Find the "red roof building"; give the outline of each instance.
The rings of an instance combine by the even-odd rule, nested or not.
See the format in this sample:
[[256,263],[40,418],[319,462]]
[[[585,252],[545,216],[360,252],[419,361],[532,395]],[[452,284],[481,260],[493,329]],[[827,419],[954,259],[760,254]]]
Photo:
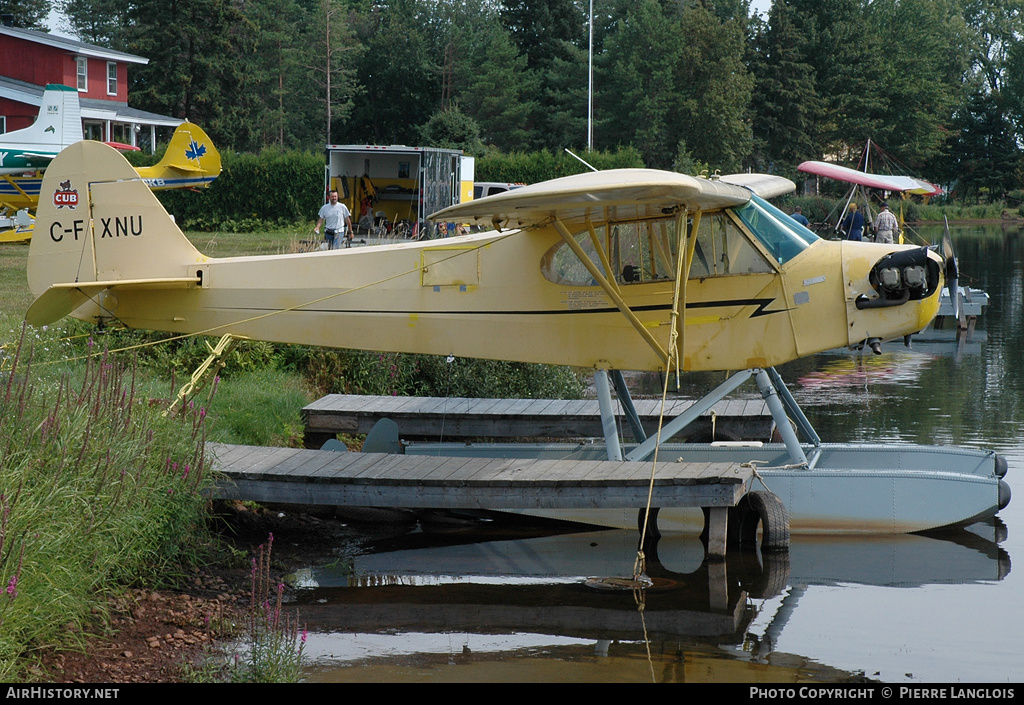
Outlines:
[[149,59],[38,31],[0,25],[0,133],[23,128],[30,125],[38,115],[45,85],[53,83],[78,88],[85,138],[109,142],[118,142],[155,149],[157,128],[173,128],[184,121],[128,107],[127,78],[130,65],[146,65]]

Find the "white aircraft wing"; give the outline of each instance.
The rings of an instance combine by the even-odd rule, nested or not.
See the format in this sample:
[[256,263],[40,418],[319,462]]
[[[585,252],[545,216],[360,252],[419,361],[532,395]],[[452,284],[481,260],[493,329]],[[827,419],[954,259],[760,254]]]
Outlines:
[[751,190],[719,179],[703,179],[676,173],[649,169],[616,169],[575,175],[527,186],[492,196],[448,207],[430,216],[434,221],[472,222],[504,228],[522,228],[558,219],[564,222],[578,222],[588,218],[596,222],[671,213],[681,207],[690,210],[704,210],[741,205],[750,200]]

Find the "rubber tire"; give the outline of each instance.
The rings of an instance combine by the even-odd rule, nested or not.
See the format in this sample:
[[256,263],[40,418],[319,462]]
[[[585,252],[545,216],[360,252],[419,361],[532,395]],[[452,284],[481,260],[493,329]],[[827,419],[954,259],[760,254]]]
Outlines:
[[751,508],[756,512],[760,519],[762,527],[762,534],[761,551],[785,551],[789,549],[790,541],[790,527],[788,511],[779,497],[772,493],[760,491],[748,493]]
[[761,491],[753,491],[745,495],[730,516],[730,539],[737,542],[742,546],[756,546],[758,526],[760,525],[762,534],[761,547],[762,552],[788,550],[790,542],[790,529],[788,512],[780,499],[772,493]]

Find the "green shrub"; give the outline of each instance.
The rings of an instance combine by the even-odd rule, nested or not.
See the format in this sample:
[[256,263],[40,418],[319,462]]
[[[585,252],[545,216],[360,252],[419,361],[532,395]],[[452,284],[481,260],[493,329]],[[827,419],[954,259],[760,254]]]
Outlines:
[[159,198],[169,212],[173,213],[180,227],[198,231],[225,230],[231,232],[253,232],[283,227],[314,218],[323,201],[325,155],[317,152],[268,149],[256,154],[222,153],[222,173],[210,186],[197,192],[186,190],[167,190],[157,192]]
[[383,395],[455,397],[485,398],[581,398],[585,389],[584,377],[577,371],[568,367],[438,356],[309,348],[301,361],[299,368],[310,387],[318,394],[337,393]]

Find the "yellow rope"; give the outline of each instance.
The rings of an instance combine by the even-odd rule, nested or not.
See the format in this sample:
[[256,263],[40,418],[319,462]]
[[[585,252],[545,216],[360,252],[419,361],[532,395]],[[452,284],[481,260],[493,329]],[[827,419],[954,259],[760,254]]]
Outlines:
[[[678,368],[682,367],[683,347],[685,343],[685,316],[686,284],[689,272],[689,268],[696,242],[696,235],[700,220],[700,213],[695,214],[692,229],[692,235],[689,240],[685,237],[687,212],[681,211],[676,231],[680,233],[680,250],[677,262],[672,308],[670,316],[668,351],[659,415],[646,504],[640,542],[634,566],[633,577],[634,581],[639,581],[646,571],[646,559],[643,547],[645,545],[650,515],[668,388],[673,358]],[[680,308],[680,299],[684,304]]]
[[188,395],[192,394],[205,383],[205,379],[216,361],[216,370],[218,371],[226,365],[226,357],[237,342],[242,339],[231,334],[226,334],[220,340],[216,346],[212,348],[207,342],[207,347],[210,352],[206,359],[193,373],[189,381],[180,389],[176,398],[163,413],[165,417],[172,414],[177,407]]

